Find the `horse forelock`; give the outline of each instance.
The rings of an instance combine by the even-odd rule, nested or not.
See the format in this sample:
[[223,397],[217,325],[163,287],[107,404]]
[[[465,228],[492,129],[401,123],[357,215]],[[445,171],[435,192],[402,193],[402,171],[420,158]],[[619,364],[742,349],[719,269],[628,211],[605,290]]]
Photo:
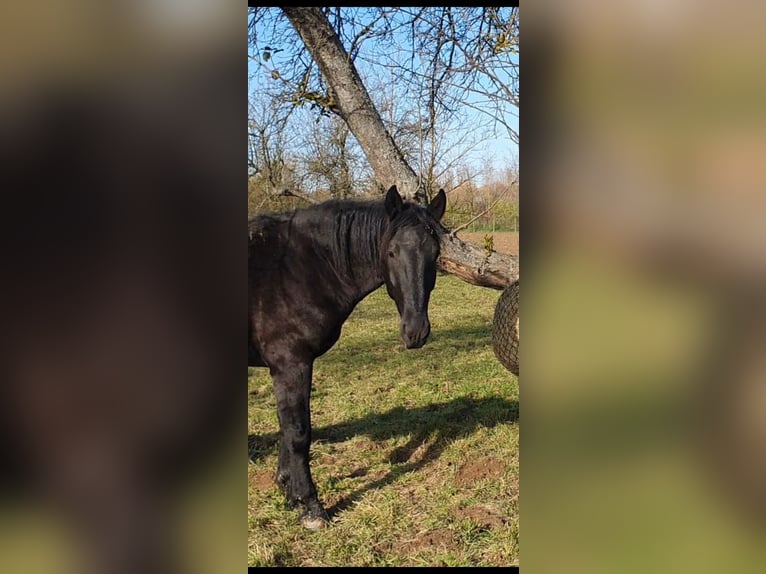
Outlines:
[[431,215],[426,208],[414,203],[406,202],[402,210],[390,223],[383,239],[386,245],[399,231],[405,228],[422,228],[438,242],[438,223]]

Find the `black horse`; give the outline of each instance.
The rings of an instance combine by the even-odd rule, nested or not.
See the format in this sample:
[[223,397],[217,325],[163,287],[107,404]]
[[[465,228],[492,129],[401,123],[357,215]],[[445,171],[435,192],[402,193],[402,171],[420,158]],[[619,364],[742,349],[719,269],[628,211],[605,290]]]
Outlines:
[[301,523],[309,529],[321,528],[329,519],[319,499],[309,469],[309,449],[311,440],[310,397],[314,360],[329,350],[339,338],[343,324],[360,301],[384,283],[401,316],[401,338],[405,348],[418,348],[424,345],[430,333],[428,310],[430,295],[435,283],[439,250],[438,232],[446,204],[446,195],[441,189],[426,208],[403,201],[394,185],[388,191],[384,201],[333,200],[289,213],[258,216],[249,221],[249,365],[269,367],[276,396],[280,429],[280,452],[275,480],[291,504],[301,503],[302,508]]

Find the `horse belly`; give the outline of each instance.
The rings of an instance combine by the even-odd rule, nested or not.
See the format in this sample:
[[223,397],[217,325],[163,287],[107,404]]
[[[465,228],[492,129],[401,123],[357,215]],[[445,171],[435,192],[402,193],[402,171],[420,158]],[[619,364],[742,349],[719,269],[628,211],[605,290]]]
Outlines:
[[259,352],[252,344],[248,344],[248,367],[263,367],[267,366],[264,361]]

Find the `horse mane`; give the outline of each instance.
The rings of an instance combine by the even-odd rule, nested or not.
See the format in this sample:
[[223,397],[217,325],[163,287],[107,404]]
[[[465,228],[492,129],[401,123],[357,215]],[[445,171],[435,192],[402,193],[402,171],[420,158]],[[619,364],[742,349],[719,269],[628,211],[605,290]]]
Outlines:
[[390,222],[382,201],[358,200],[331,200],[315,206],[316,212],[326,212],[325,222],[329,225],[326,236],[330,240],[328,244],[331,259],[335,265],[347,269],[353,274],[356,264],[361,262],[378,264],[380,248],[380,240],[388,227]]

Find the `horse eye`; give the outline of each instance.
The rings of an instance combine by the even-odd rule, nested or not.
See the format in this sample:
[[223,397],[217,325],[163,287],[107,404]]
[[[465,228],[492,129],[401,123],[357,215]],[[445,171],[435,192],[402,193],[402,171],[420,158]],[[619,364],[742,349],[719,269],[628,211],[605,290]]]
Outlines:
[[389,251],[388,255],[389,255],[390,258],[393,258],[395,256],[393,251]]

